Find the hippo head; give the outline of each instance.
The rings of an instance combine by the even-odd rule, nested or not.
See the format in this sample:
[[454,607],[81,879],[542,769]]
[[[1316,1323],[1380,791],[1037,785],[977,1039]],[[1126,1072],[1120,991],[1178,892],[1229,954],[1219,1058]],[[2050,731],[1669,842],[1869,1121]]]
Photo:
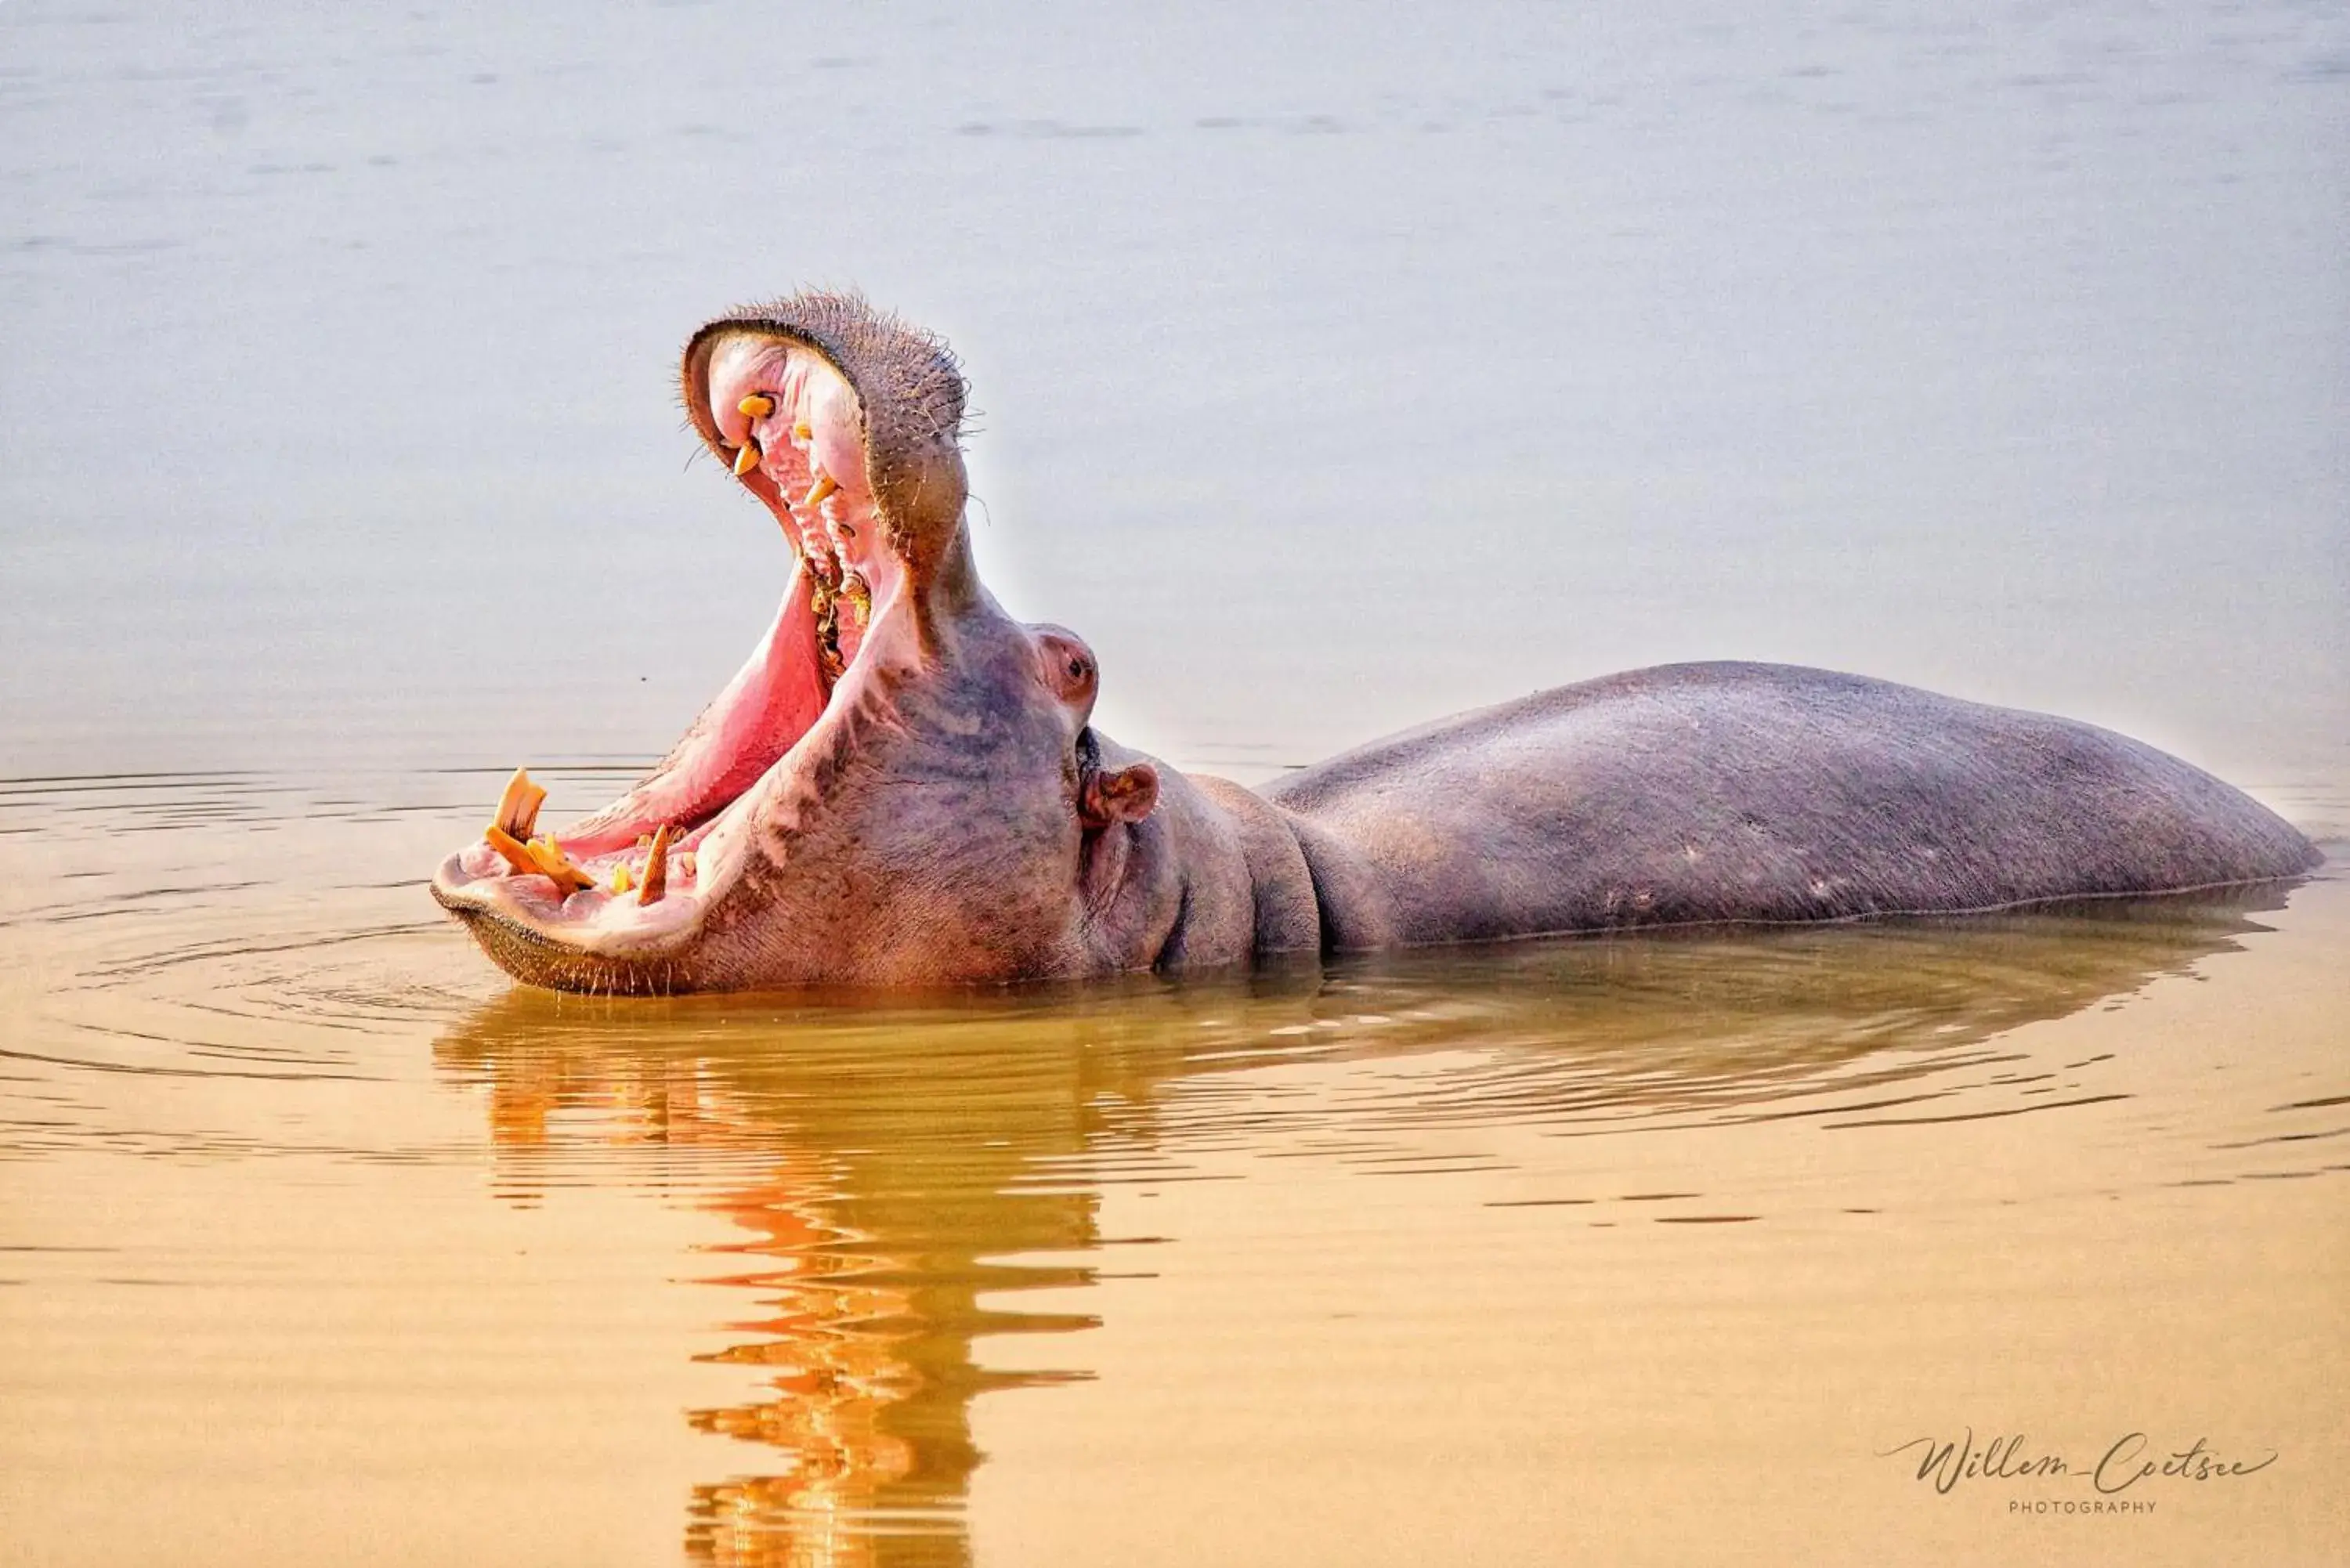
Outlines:
[[747,662],[655,771],[620,798],[562,832],[534,838],[537,794],[519,774],[489,836],[448,857],[432,888],[494,961],[522,981],[559,989],[631,993],[828,983],[903,986],[1098,972],[1152,961],[1135,949],[1136,908],[1158,897],[1132,829],[1153,812],[1159,780],[1148,761],[1105,757],[1087,724],[1097,681],[1092,653],[1072,634],[1011,620],[976,578],[963,519],[967,483],[959,444],[966,386],[944,345],[847,296],[815,293],[735,313],[702,327],[682,353],[682,400],[698,434],[779,523],[793,562],[778,615]]

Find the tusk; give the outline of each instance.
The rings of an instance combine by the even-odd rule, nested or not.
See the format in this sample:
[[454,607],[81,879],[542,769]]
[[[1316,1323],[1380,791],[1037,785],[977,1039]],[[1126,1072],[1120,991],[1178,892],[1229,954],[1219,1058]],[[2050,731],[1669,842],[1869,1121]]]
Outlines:
[[814,482],[801,505],[803,509],[816,507],[837,491],[839,487],[837,483],[829,473],[819,471],[815,475]]
[[508,863],[516,873],[525,875],[540,874],[540,868],[525,845],[515,836],[495,824],[486,830],[485,839]]
[[737,478],[743,477],[760,463],[764,455],[755,438],[746,438],[733,462],[733,471]]
[[764,420],[774,412],[776,406],[775,400],[764,394],[755,393],[743,397],[737,405],[738,412],[754,421]]
[[547,790],[535,784],[525,769],[517,769],[505,786],[494,817],[494,825],[518,842],[528,839],[534,831],[539,808],[546,797]]
[[652,837],[638,899],[640,904],[651,904],[660,900],[666,892],[667,861],[671,829],[667,824],[657,828]]
[[574,866],[557,842],[550,836],[525,842],[494,823],[485,832],[485,839],[518,875],[545,875],[554,883],[558,894],[565,896],[591,885],[591,880]]
[[591,880],[572,863],[557,841],[551,835],[530,840],[525,846],[539,871],[554,882],[558,892],[565,896],[592,885]]

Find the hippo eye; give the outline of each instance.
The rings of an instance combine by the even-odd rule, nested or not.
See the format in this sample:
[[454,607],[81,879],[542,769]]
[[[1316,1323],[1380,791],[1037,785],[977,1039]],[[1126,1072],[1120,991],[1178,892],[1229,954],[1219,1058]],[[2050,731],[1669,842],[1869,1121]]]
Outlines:
[[1089,705],[1098,677],[1098,667],[1091,649],[1073,635],[1055,627],[1037,628],[1035,674],[1043,685],[1061,702],[1074,706]]

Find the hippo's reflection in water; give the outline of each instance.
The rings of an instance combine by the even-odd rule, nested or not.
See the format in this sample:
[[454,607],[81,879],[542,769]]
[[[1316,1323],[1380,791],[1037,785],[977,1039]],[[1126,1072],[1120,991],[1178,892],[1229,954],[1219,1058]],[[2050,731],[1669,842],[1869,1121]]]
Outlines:
[[[517,990],[480,1010],[438,1044],[443,1072],[485,1088],[503,1172],[517,1183],[564,1166],[572,1142],[633,1142],[648,1184],[689,1187],[743,1232],[719,1282],[758,1297],[758,1314],[729,1314],[746,1337],[713,1358],[769,1369],[758,1402],[689,1413],[692,1423],[771,1449],[768,1464],[697,1488],[685,1533],[698,1560],[764,1563],[967,1563],[962,1508],[977,1463],[969,1415],[978,1392],[1080,1377],[1084,1370],[992,1372],[972,1353],[981,1336],[1080,1330],[1096,1318],[1017,1308],[1019,1290],[1087,1286],[1097,1270],[1068,1260],[1137,1238],[1104,1237],[1097,1216],[1106,1181],[1181,1175],[1187,1145],[1248,1146],[1279,1122],[1282,1137],[1482,1123],[1539,1123],[1563,1132],[1731,1123],[1852,1109],[1853,1096],[1931,1119],[2014,1114],[2052,1075],[2002,1034],[2120,996],[2236,944],[2285,894],[2271,887],[2223,897],[2109,902],[2017,918],[1461,950],[1211,984],[1134,981],[1106,991],[976,994],[878,1012],[790,998],[718,997],[614,1003]],[[1348,1094],[1295,1108],[1232,1075],[1251,1068],[1342,1060],[1357,1064]]]

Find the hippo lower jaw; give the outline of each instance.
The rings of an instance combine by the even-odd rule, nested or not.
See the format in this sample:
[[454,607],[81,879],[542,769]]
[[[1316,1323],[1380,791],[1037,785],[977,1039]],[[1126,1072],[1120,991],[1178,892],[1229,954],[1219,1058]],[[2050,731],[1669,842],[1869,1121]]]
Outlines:
[[524,872],[487,842],[473,843],[444,858],[432,883],[435,900],[463,921],[503,968],[536,984],[629,992],[688,989],[712,920],[754,866],[791,836],[771,807],[806,794],[836,768],[856,714],[886,702],[877,670],[889,649],[903,642],[902,574],[883,574],[889,596],[867,607],[836,598],[830,621],[824,613],[825,586],[804,561],[795,566],[775,621],[742,669],[654,772],[619,798],[566,830],[547,836],[587,885],[569,888],[546,874]]

